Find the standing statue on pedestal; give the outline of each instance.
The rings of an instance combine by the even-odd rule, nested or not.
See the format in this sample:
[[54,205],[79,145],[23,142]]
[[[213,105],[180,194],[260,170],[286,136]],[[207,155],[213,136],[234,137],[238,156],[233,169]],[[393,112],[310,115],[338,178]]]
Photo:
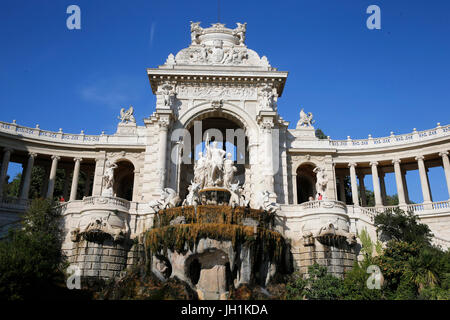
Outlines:
[[317,167],[312,171],[317,174],[316,175],[316,181],[317,179],[316,186],[316,193],[315,200],[326,200],[326,191],[327,187],[328,179],[325,168],[321,167]]
[[199,152],[198,155],[199,157],[194,166],[194,182],[199,185],[199,189],[201,189],[205,186],[206,182],[207,174],[207,159],[204,157],[202,152]]
[[107,160],[105,166],[105,172],[103,176],[103,183],[102,196],[112,197],[113,195],[114,175],[114,169],[117,168],[117,164],[114,163]]
[[224,161],[224,172],[223,177],[224,175],[223,183],[224,187],[230,189],[231,185],[234,181],[234,176],[237,169],[233,164],[234,162],[232,159],[232,154],[228,153],[226,158]]

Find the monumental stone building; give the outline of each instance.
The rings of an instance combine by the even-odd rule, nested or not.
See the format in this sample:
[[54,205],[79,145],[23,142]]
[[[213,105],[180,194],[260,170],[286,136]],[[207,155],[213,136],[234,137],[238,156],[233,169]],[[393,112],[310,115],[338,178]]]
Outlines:
[[[339,140],[316,138],[313,115],[301,110],[296,129],[288,129],[288,123],[278,112],[288,72],[278,70],[270,65],[269,59],[245,46],[246,24],[238,24],[233,30],[219,23],[203,29],[199,23],[191,23],[191,44],[176,54],[169,54],[164,64],[147,70],[151,89],[156,98],[156,111],[144,119],[144,125],[137,125],[132,107],[121,109],[116,133],[92,135],[53,132],[37,127],[31,128],[12,123],[0,122],[1,182],[5,181],[10,161],[22,163],[23,171],[19,198],[2,197],[4,184],[0,182],[0,226],[2,232],[14,225],[29,204],[31,172],[34,165],[45,169],[46,178],[41,187],[41,195],[50,198],[54,196],[57,168],[65,171],[65,200],[59,207],[66,237],[63,248],[74,264],[79,264],[88,276],[112,277],[124,270],[134,259],[133,245],[121,240],[137,239],[144,231],[152,227],[159,205],[177,197],[182,201],[188,197],[199,152],[211,141],[220,142],[217,146],[230,153],[234,166],[234,177],[246,206],[277,212],[275,230],[290,242],[290,251],[294,267],[304,272],[307,266],[315,262],[327,265],[332,273],[341,274],[351,266],[358,253],[358,235],[365,227],[373,239],[377,237],[373,222],[374,215],[392,207],[386,205],[385,173],[394,173],[400,208],[413,212],[432,229],[435,243],[445,247],[450,245],[450,201],[433,202],[427,172],[430,167],[443,167],[447,185],[441,186],[450,191],[450,125],[438,125],[432,129],[385,137]],[[424,202],[415,204],[410,202],[405,178],[409,170],[418,170]],[[101,246],[88,244],[80,246],[80,235],[89,233],[91,229],[111,235],[112,241]],[[364,184],[365,175],[372,176],[375,205],[368,208]],[[80,174],[84,177],[84,188],[80,191],[78,187]],[[171,206],[182,205],[178,200]],[[346,189],[348,179],[351,187]]]

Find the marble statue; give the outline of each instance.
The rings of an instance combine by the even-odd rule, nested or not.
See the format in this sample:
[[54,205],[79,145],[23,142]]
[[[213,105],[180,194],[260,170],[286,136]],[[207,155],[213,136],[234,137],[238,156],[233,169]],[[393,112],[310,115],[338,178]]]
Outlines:
[[193,181],[191,181],[191,185],[188,188],[189,193],[188,194],[182,204],[183,206],[188,205],[192,205],[196,206],[196,205],[200,204],[200,199],[198,193],[199,190],[201,189],[200,184]]
[[316,173],[316,195],[315,200],[325,200],[326,198],[326,194],[328,179],[325,168],[319,166],[315,168],[314,168],[313,172]]
[[164,188],[161,192],[160,199],[156,200],[153,200],[148,203],[149,207],[153,209],[156,212],[163,209],[176,207],[180,204],[181,200],[176,191],[171,188]]
[[200,27],[200,23],[202,22],[192,22],[191,20],[190,24],[191,36],[191,43],[194,44],[200,43],[198,38],[201,34],[203,29]]
[[103,177],[103,185],[102,196],[107,196],[112,197],[113,195],[114,175],[114,169],[116,169],[118,165],[108,160],[105,165],[105,171]]
[[257,209],[261,209],[266,211],[272,213],[276,212],[279,208],[278,204],[271,201],[270,198],[271,194],[270,192],[266,190],[257,194],[256,201],[256,207]]
[[242,45],[244,44],[245,39],[246,27],[247,23],[237,23],[237,27],[238,28],[234,29],[235,34],[239,37],[239,44]]
[[204,157],[202,152],[199,152],[198,155],[199,157],[194,166],[194,182],[198,184],[199,185],[199,189],[202,189],[205,185],[207,177],[207,166],[207,161],[206,157]]
[[127,110],[124,109],[126,108],[121,108],[120,112],[120,116],[117,118],[122,121],[120,122],[127,124],[128,122],[135,123],[136,123],[136,121],[134,115],[134,110],[133,106],[129,106],[131,107]]
[[266,86],[262,89],[261,90],[261,108],[264,110],[271,110],[272,108],[274,95],[270,86]]
[[312,124],[314,124],[315,120],[312,120],[313,116],[311,112],[310,112],[307,114],[305,113],[303,107],[300,112],[300,119],[297,124],[297,127],[312,127]]
[[206,154],[208,170],[207,183],[208,186],[223,186],[223,171],[224,157],[226,153],[224,150],[217,148],[217,141],[213,141],[212,146],[209,145],[209,139],[207,139],[206,144]]
[[234,207],[239,206],[243,206],[247,207],[249,204],[249,200],[246,200],[244,195],[242,194],[243,190],[243,188],[239,186],[239,182],[238,182],[234,184],[231,184],[229,189],[231,194],[230,200],[229,201],[229,205],[234,208]]
[[232,159],[232,154],[228,153],[223,163],[224,163],[223,184],[225,188],[230,188],[232,183],[234,182],[234,177],[235,173],[237,170],[236,166],[232,165],[235,163]]
[[172,105],[172,101],[175,94],[175,90],[173,86],[167,83],[163,85],[162,88],[161,92],[163,97],[163,106],[165,107],[169,107]]

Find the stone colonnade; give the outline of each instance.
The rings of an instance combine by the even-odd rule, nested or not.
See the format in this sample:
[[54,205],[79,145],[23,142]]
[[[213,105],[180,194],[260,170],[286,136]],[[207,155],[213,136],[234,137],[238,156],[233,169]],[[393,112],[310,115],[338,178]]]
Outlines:
[[[31,178],[32,170],[39,155],[34,152],[28,152],[28,158],[23,165],[22,178],[19,193],[19,198],[22,202],[28,200],[31,183]],[[41,194],[50,199],[53,198],[55,186],[57,170],[61,157],[56,155],[52,155],[50,170],[46,167],[44,167],[44,171],[46,172],[47,178],[43,183],[41,187]],[[65,200],[76,200],[80,174],[82,158],[78,157],[73,158],[74,163],[71,182],[70,197],[67,199],[68,187],[69,180],[67,175],[65,181],[63,195]],[[2,198],[4,184],[7,177],[8,168],[11,160],[11,156],[14,152],[14,150],[10,148],[4,148],[0,172],[0,198]],[[82,196],[87,196],[92,195],[93,191],[90,187],[94,170],[85,170],[86,177],[85,186]],[[67,174],[68,168],[63,168]],[[95,175],[94,180],[99,178]]]
[[[354,162],[348,163],[350,175],[352,199],[352,203],[359,205],[366,206],[367,202],[364,183],[364,172],[357,172],[358,163]],[[386,190],[384,177],[385,173],[379,171],[379,163],[376,161],[371,161],[370,166],[372,177],[375,201],[375,206],[380,207],[386,204]],[[392,160],[394,170],[398,198],[400,206],[408,204],[409,200],[408,191],[406,181],[406,169],[402,169],[402,159],[396,158]],[[417,163],[420,179],[421,188],[423,196],[423,204],[429,204],[432,202],[432,198],[429,180],[425,164],[423,155],[419,155],[414,158]],[[442,160],[442,165],[444,170],[450,199],[450,164],[448,151],[440,151],[439,156]],[[343,183],[345,175],[340,174],[338,178],[340,186],[340,198],[345,200],[345,192]],[[359,189],[358,187],[357,180],[359,180]]]

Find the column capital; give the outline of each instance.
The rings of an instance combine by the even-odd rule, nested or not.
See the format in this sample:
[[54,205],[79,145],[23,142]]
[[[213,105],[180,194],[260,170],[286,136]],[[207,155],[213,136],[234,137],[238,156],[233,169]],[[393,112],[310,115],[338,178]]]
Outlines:
[[34,158],[33,159],[37,157],[37,153],[33,152],[29,152],[28,154],[30,158]]
[[52,155],[51,158],[53,160],[57,159],[55,160],[59,161],[60,160],[60,156],[54,155]]
[[9,147],[7,147],[3,148],[4,153],[5,152],[8,152],[13,153],[14,151],[15,150]]
[[448,156],[449,152],[447,151],[442,151],[440,152],[439,153],[440,158],[441,157]]
[[372,166],[378,166],[378,162],[376,161],[371,161],[370,164]]
[[356,167],[358,164],[354,162],[349,162],[348,165],[348,167]]
[[80,157],[77,157],[73,159],[75,163],[76,162],[80,162],[84,160]]
[[419,155],[415,157],[416,162],[417,161],[422,160],[423,161],[424,160],[424,156],[423,155]]
[[398,163],[399,165],[401,163],[401,159],[395,158],[397,159],[393,159],[392,162],[394,164]]

